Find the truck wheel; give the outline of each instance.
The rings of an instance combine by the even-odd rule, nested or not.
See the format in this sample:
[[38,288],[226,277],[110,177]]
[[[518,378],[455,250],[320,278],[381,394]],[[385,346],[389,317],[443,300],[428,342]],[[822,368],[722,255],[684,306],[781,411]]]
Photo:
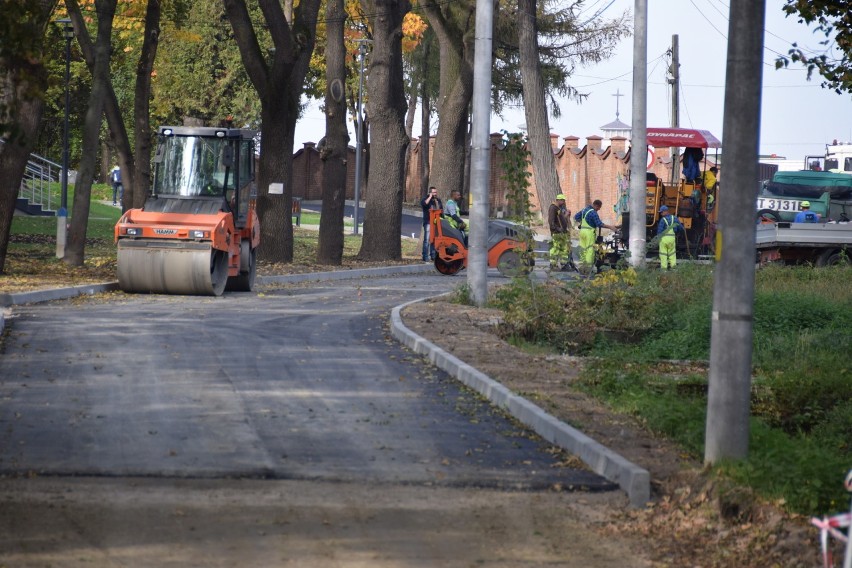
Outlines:
[[757,224],[766,223],[778,223],[781,219],[780,215],[776,212],[772,210],[768,209],[763,209],[759,211],[758,210],[756,218]]
[[816,266],[821,267],[832,266],[844,264],[852,264],[852,258],[850,258],[850,252],[844,249],[831,249],[822,253],[817,259]]

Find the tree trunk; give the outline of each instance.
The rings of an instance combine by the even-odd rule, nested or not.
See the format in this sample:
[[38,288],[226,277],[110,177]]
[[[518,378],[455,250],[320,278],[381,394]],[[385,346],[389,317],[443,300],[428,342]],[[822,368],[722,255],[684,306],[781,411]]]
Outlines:
[[348,136],[345,91],[346,69],[345,61],[344,28],[345,13],[343,0],[327,0],[326,20],[327,24],[326,68],[327,84],[325,98],[326,132],[320,151],[322,161],[322,192],[323,204],[321,216],[317,254],[317,262],[321,264],[340,265],[342,261],[344,238],[344,227],[343,223],[346,187]]
[[431,129],[431,100],[427,89],[423,89],[421,93],[421,135],[420,142],[421,146],[419,170],[420,176],[420,190],[419,195],[422,197],[426,195],[429,186],[430,168],[430,143],[431,139],[430,135]]
[[[19,31],[21,40],[5,45],[0,56],[0,134],[6,142],[0,145],[0,274],[5,273],[5,263],[16,201],[29,155],[35,146],[45,103],[40,95],[47,90],[47,73],[42,60],[44,49],[45,33],[57,1],[40,1],[29,7],[21,5],[5,6],[3,16],[7,20],[7,29]],[[4,38],[10,41],[14,38]]]
[[145,18],[144,38],[139,60],[137,64],[134,106],[134,133],[135,137],[133,183],[132,190],[129,195],[125,192],[125,197],[122,202],[123,209],[132,208],[140,208],[144,205],[151,183],[151,172],[150,163],[152,140],[150,117],[151,76],[158,49],[161,13],[160,0],[148,0]]
[[403,17],[410,9],[410,0],[360,0],[366,14],[377,15],[371,19],[374,43],[370,62],[368,88],[371,125],[371,146],[381,150],[372,154],[368,178],[370,201],[365,213],[364,233],[359,258],[363,260],[397,260],[401,258],[401,222],[405,168],[405,156],[409,142],[404,126],[406,108],[401,46]]
[[85,242],[89,215],[92,184],[96,170],[97,153],[105,101],[108,95],[112,24],[117,0],[96,0],[97,24],[97,37],[95,47],[95,62],[88,108],[85,117],[81,159],[79,171],[75,184],[73,208],[64,261],[73,266],[82,266],[84,262]]
[[[106,117],[113,148],[115,149],[117,161],[122,173],[122,184],[124,188],[124,203],[130,203],[135,189],[134,177],[134,158],[124,120],[111,80],[108,78],[107,90],[104,101],[104,113]],[[95,48],[92,43],[84,18],[80,10],[77,0],[65,0],[69,17],[72,21],[76,38],[90,73],[95,74],[94,66],[96,61]]]
[[[224,0],[225,9],[233,30],[247,74],[258,93],[262,108],[261,150],[259,160],[257,209],[261,230],[261,243],[258,253],[259,258],[268,262],[291,262],[293,258],[292,195],[292,159],[296,120],[299,115],[299,103],[314,46],[320,0],[302,0],[294,10],[293,19],[289,26],[280,3],[276,0],[259,0],[266,27],[276,48],[270,66],[258,42],[250,15],[244,0]],[[283,193],[270,193],[270,183],[283,184]]]
[[440,70],[440,94],[437,103],[439,122],[431,168],[431,185],[436,186],[444,200],[452,189],[462,189],[464,185],[464,160],[458,158],[465,155],[466,137],[468,129],[469,105],[473,92],[474,24],[475,3],[467,0],[450,3],[439,3],[433,0],[421,3],[421,7],[427,15],[438,39],[441,65]]
[[[417,167],[419,172],[419,163],[412,166],[412,157],[414,146],[411,142],[414,122],[416,117],[416,113],[418,97],[418,82],[411,76],[408,92],[408,105],[405,120],[405,132],[409,142],[405,157],[405,164],[404,169],[406,173],[405,179],[408,180],[408,175],[413,167]],[[405,191],[403,191],[403,199],[405,199]]]
[[545,88],[538,56],[537,0],[518,0],[518,13],[519,59],[522,84],[524,105],[534,177],[541,210],[544,211],[548,204],[554,201],[556,196],[560,191],[551,142],[546,102]]

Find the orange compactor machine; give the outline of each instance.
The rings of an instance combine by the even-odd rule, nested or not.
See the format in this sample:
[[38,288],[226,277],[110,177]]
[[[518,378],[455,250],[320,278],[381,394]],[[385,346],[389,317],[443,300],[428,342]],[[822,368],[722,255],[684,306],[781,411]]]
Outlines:
[[143,207],[126,211],[115,226],[118,262],[118,278],[120,289],[130,292],[221,296],[225,289],[249,292],[254,285],[256,270],[256,250],[260,241],[260,229],[255,207],[256,194],[255,175],[255,131],[242,129],[207,127],[161,127],[158,133],[158,144],[154,159],[154,180],[152,189]]

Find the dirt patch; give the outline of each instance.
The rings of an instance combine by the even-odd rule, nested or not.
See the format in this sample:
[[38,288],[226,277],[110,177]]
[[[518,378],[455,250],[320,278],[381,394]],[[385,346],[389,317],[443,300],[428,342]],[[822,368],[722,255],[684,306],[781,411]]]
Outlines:
[[581,358],[553,355],[533,355],[512,346],[496,335],[501,312],[450,303],[443,298],[409,305],[401,314],[407,327],[574,427],[650,472],[652,480],[652,502],[646,510],[611,510],[603,515],[611,520],[602,525],[602,532],[608,535],[627,535],[654,540],[652,556],[664,566],[741,567],[806,567],[819,565],[817,533],[802,517],[789,514],[775,504],[761,502],[747,491],[718,484],[706,475],[699,460],[684,453],[676,446],[649,431],[634,417],[614,412],[571,386],[584,364]]

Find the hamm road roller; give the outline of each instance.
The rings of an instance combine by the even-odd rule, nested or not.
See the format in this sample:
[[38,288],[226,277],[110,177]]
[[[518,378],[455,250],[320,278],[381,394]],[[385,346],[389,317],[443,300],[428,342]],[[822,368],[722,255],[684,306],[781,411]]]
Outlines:
[[[525,275],[531,271],[534,265],[534,257],[524,254],[532,240],[532,236],[528,229],[522,225],[501,219],[488,221],[487,252],[487,266],[498,269],[502,276],[511,277]],[[454,275],[468,264],[468,250],[465,236],[444,217],[442,209],[430,210],[430,221],[432,228],[430,232],[430,241],[436,250],[435,267],[442,275]]]
[[119,287],[126,292],[207,295],[220,296],[224,290],[251,291],[256,276],[256,249],[260,241],[260,229],[255,207],[256,196],[255,173],[255,132],[245,129],[206,127],[161,127],[158,133],[158,144],[154,159],[154,178],[152,188],[143,208],[127,210],[115,226]]

